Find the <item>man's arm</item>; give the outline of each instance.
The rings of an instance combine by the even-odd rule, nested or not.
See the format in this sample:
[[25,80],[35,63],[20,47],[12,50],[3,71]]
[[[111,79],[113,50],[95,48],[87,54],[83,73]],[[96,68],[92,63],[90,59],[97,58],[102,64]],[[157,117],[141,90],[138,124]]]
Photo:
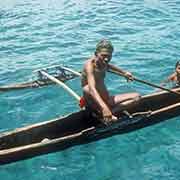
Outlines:
[[111,72],[117,72],[121,74],[122,74],[122,76],[126,77],[128,79],[133,80],[133,76],[130,72],[126,71],[123,70],[118,67],[115,66],[111,64],[108,64],[108,71]]
[[88,63],[86,66],[85,70],[87,75],[87,79],[88,83],[89,91],[91,95],[94,99],[97,104],[98,104],[101,109],[108,108],[108,107],[99,94],[99,93],[96,88],[96,83],[93,70],[92,64]]
[[169,76],[168,77],[166,80],[162,81],[160,85],[165,86],[167,82],[168,83],[171,82],[172,80],[173,82],[176,76],[176,72],[175,72]]
[[92,64],[88,63],[85,69],[85,70],[87,74],[87,79],[88,83],[89,91],[92,97],[99,106],[101,109],[101,111],[103,119],[101,119],[104,124],[108,125],[112,120],[115,121],[117,120],[117,117],[114,116],[111,111],[107,105],[101,97],[99,93],[96,88],[96,83],[93,70]]

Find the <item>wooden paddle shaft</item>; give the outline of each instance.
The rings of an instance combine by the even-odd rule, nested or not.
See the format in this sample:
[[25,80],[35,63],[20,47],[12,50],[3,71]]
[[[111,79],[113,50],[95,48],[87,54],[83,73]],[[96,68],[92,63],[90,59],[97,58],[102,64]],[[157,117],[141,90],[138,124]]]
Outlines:
[[[137,78],[135,77],[132,79],[134,80],[141,83],[151,86],[156,88],[170,92],[177,95],[180,95],[180,93],[167,88],[157,85],[153,83],[148,82]],[[126,78],[128,77],[126,76],[122,73],[112,70],[109,71],[109,72],[122,76]]]
[[140,79],[134,78],[134,80],[138,82],[143,83],[150,86],[164,90],[175,94],[178,95],[180,95],[180,93],[167,88],[165,88],[161,86],[154,84],[151,83]]

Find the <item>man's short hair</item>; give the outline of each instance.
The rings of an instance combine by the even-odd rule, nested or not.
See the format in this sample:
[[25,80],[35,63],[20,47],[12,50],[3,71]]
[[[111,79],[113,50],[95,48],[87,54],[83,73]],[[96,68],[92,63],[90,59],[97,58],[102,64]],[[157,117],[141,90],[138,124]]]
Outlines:
[[95,53],[97,53],[101,51],[101,49],[107,49],[111,54],[114,50],[114,48],[111,42],[111,41],[104,39],[100,41],[96,46],[96,47]]

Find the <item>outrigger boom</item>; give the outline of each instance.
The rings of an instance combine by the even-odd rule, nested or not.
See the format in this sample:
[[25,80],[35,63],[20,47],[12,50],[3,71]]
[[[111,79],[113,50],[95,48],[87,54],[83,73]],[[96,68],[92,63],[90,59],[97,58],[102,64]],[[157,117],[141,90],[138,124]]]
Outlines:
[[79,102],[80,100],[80,96],[77,94],[70,88],[64,83],[56,78],[49,74],[43,70],[40,70],[39,72],[46,77],[55,83],[56,83],[62,87],[64,89],[73,97]]

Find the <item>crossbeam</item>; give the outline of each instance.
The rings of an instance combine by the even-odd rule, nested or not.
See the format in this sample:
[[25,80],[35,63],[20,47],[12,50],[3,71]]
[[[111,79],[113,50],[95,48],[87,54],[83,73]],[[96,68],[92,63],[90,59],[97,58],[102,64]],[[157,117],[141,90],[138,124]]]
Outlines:
[[49,74],[43,70],[42,70],[38,72],[40,72],[40,73],[52,81],[59,85],[65,90],[73,97],[79,102],[80,100],[80,96],[76,93],[64,83],[56,78]]

